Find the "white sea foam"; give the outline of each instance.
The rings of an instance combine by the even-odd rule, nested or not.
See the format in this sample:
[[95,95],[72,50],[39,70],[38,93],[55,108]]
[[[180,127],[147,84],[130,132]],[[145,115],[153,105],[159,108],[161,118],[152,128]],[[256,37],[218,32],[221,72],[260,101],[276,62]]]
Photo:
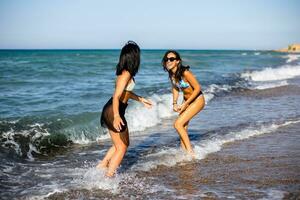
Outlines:
[[272,82],[261,83],[256,86],[254,86],[254,88],[260,90],[274,88],[283,86],[288,85],[288,83],[285,79],[284,81],[280,81]]
[[286,62],[286,63],[290,63],[299,59],[300,57],[300,55],[294,54],[289,54],[289,55],[282,57],[287,59]]
[[[149,127],[152,127],[162,122],[163,119],[169,118],[177,115],[177,113],[173,111],[172,106],[172,101],[173,101],[171,92],[170,94],[166,94],[160,95],[154,94],[148,98],[153,102],[153,107],[149,109],[143,106],[141,103],[137,102],[132,102],[132,104],[131,104],[126,112],[126,119],[128,123],[129,130],[132,132],[142,131]],[[209,91],[204,91],[204,92],[206,103],[207,103],[215,96]],[[181,103],[183,100],[182,94],[180,94],[178,99],[178,103]]]
[[[3,133],[1,136],[4,141],[2,145],[4,147],[9,147],[14,149],[16,153],[21,157],[23,153],[21,148],[21,144],[19,144],[16,140],[15,142],[15,138],[22,137],[28,138],[31,140],[30,141],[27,145],[29,146],[29,150],[27,153],[27,158],[31,161],[35,160],[34,159],[33,155],[32,157],[32,152],[40,153],[37,149],[33,144],[36,141],[46,136],[50,135],[47,131],[47,130],[42,128],[43,124],[42,124],[34,123],[36,124],[29,125],[30,128],[26,130],[17,131],[12,129],[12,128],[8,131]],[[12,124],[19,122],[17,121],[11,121]]]
[[149,194],[153,193],[171,191],[171,190],[167,188],[163,185],[157,182],[153,182],[146,177],[138,177],[135,172],[117,174],[113,178],[109,178],[105,176],[105,172],[94,167],[86,169],[74,169],[80,175],[73,179],[73,180],[69,185],[68,189],[76,189],[83,190],[81,189],[96,190],[100,189],[104,190],[110,193],[117,194],[126,188],[126,191],[130,191],[134,193],[141,191],[143,191],[143,194]]
[[[110,138],[110,135],[108,133],[104,133],[100,135],[96,138],[96,141],[100,141],[105,140]],[[106,131],[107,131],[107,130],[106,129]]]
[[[113,178],[109,178],[105,176],[105,171],[97,169],[93,166],[88,168],[81,168],[63,169],[65,175],[73,178],[74,179],[66,184],[62,182],[61,183],[56,181],[51,181],[51,184],[43,185],[41,189],[39,185],[34,191],[40,191],[41,194],[47,194],[42,196],[35,195],[28,198],[29,199],[43,199],[53,194],[67,191],[71,189],[80,189],[78,190],[87,189],[89,190],[96,189],[106,190],[112,193],[116,193],[119,191],[119,187],[120,181],[126,178],[127,174],[117,175]],[[47,170],[47,173],[62,173],[55,171],[56,169]]]
[[[88,144],[92,142],[94,142],[94,141],[90,139],[86,136],[87,134],[83,131],[82,130],[80,135],[71,134],[69,139],[72,140],[73,143],[80,144]],[[107,137],[106,135],[103,136]]]
[[232,89],[232,86],[228,85],[221,85],[211,84],[211,86],[210,84],[206,90],[206,93],[210,94],[214,94],[222,91],[228,91]]
[[274,189],[270,189],[266,191],[267,195],[268,196],[260,199],[261,200],[279,200],[283,199],[286,192],[279,190]]
[[93,167],[88,169],[83,174],[83,169],[80,169],[79,174],[82,173],[82,177],[79,178],[74,180],[73,185],[81,189],[83,188],[91,190],[92,189],[97,189],[108,190],[114,193],[118,192],[119,184],[122,179],[122,176],[118,176],[118,175],[114,178],[109,178],[105,176],[105,171]]
[[33,144],[29,143],[29,151],[27,153],[27,157],[30,161],[34,161],[34,156],[33,158],[32,152],[39,153],[40,153]]
[[[300,120],[295,121],[290,121],[280,124],[271,124],[267,126],[263,125],[258,128],[254,128],[250,127],[241,131],[235,132],[231,132],[225,135],[219,136],[217,135],[209,139],[203,140],[198,143],[194,144],[195,157],[200,160],[206,157],[208,154],[216,152],[221,150],[222,146],[224,144],[240,140],[248,139],[247,138],[263,134],[270,133],[276,130],[281,127],[287,126],[291,124],[298,123],[300,122]],[[185,155],[180,149],[176,148],[167,148],[155,153],[147,155],[143,158],[136,164],[131,168],[134,170],[147,171],[155,168],[160,165],[172,166],[178,163],[186,161],[191,161],[192,157]]]
[[251,88],[253,89],[257,89],[261,90],[266,89],[279,87],[284,86],[289,84],[288,80],[294,78],[298,76],[300,76],[300,65],[293,66],[289,65],[284,65],[284,66],[277,68],[266,68],[260,71],[244,72],[246,73],[241,74],[241,78],[243,78],[249,82]]
[[133,102],[131,106],[129,107],[127,112],[126,115],[127,123],[128,121],[129,130],[134,131],[141,131],[148,127],[150,127],[155,126],[155,125],[160,123],[163,118],[167,118],[170,117],[175,116],[175,114],[172,110],[172,98],[171,94],[157,95],[155,94],[148,98],[153,102],[154,106],[150,109],[145,108],[143,105],[137,102]]
[[207,87],[207,88],[204,92],[206,104],[210,101],[215,97],[215,94],[222,92],[227,92],[233,89],[233,86],[227,85],[226,84],[220,85],[212,84]]
[[53,189],[53,191],[46,193],[48,194],[43,195],[39,195],[27,197],[24,199],[29,200],[42,200],[46,199],[46,198],[51,196],[52,195],[56,193],[60,193],[65,191],[64,190],[58,189]]
[[264,70],[260,71],[245,72],[240,76],[245,79],[258,82],[269,81],[274,81],[290,79],[300,75],[300,67],[299,65],[295,66],[286,65],[279,68],[265,68]]

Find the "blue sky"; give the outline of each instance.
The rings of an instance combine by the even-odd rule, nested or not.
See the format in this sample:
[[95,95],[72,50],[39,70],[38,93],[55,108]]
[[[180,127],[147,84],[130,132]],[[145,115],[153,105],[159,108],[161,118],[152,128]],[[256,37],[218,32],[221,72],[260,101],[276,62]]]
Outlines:
[[153,0],[149,1],[135,0],[112,0],[106,1],[96,0],[0,0],[0,48],[45,49],[84,49],[119,48],[128,40],[134,40],[144,49],[167,49],[171,48],[188,49],[275,49],[284,47],[291,43],[300,43],[300,27],[299,23],[300,15],[300,1],[296,0],[222,0],[172,0]]

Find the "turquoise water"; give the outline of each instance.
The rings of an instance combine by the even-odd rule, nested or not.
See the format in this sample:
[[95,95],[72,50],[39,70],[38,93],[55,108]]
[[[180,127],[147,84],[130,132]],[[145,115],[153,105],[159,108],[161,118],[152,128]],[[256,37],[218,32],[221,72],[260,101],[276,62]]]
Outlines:
[[[39,172],[41,163],[52,166],[53,162],[58,162],[63,169],[67,169],[76,163],[80,169],[76,176],[60,171],[56,182],[49,188],[44,185],[52,185],[41,176],[35,178],[41,182],[44,193],[51,193],[56,186],[66,185],[70,188],[79,183],[68,184],[63,180],[75,179],[87,169],[87,161],[91,166],[103,155],[107,146],[107,130],[100,127],[99,120],[102,107],[111,96],[114,88],[115,69],[119,56],[120,50],[1,50],[0,55],[0,135],[1,149],[0,156],[5,162],[1,163],[1,168],[9,172],[1,174],[1,179],[12,185],[14,176],[19,175],[25,179],[31,172],[26,171],[18,172],[20,162],[25,169],[32,167]],[[297,122],[300,118],[300,112],[298,107],[300,80],[300,56],[264,51],[183,50],[179,50],[184,63],[190,66],[192,71],[200,82],[207,102],[205,109],[198,115],[193,120],[190,126],[190,135],[200,159],[208,152],[216,151],[219,147],[211,147],[207,149],[205,145],[213,138],[225,137],[222,141],[236,140],[236,136],[228,133],[237,133],[245,138],[249,131],[264,132],[262,127],[283,126],[287,123]],[[143,139],[144,143],[135,143],[128,154],[128,159],[124,161],[124,168],[135,173],[142,169],[154,169],[159,165],[169,165],[181,163],[185,160],[177,150],[178,137],[173,128],[172,124],[176,116],[171,110],[172,99],[168,77],[160,63],[165,50],[142,50],[142,60],[139,72],[136,76],[136,82],[135,93],[151,99],[154,103],[153,109],[148,110],[136,102],[129,102],[129,107],[126,114],[131,137],[139,141]],[[8,191],[23,191],[21,196],[40,195],[37,184],[29,184],[27,188],[20,187],[8,187]],[[104,145],[100,150],[95,145],[96,140]],[[77,147],[86,149],[80,149],[80,156],[76,157],[77,153]],[[163,153],[173,156],[177,156],[175,161]],[[60,156],[69,162],[64,164]],[[153,150],[151,144],[159,146]],[[47,173],[52,175],[54,168]]]
[[[0,105],[1,107],[1,119],[10,118],[19,119],[26,116],[46,116],[70,115],[79,114],[85,112],[92,112],[100,108],[106,99],[112,94],[114,85],[114,72],[115,66],[118,60],[119,50],[101,50],[95,51],[65,50],[63,51],[0,51],[1,88],[2,94]],[[247,56],[241,55],[244,51],[182,51],[181,53],[186,63],[192,67],[192,71],[196,74],[204,88],[212,84],[227,84],[236,81],[237,76],[233,76],[245,70],[254,70],[266,67],[274,67],[285,64],[285,59],[283,59],[277,54],[265,52],[259,55],[254,55],[255,52],[247,52]],[[136,91],[145,95],[150,95],[154,93],[162,93],[168,90],[168,79],[160,64],[164,51],[158,51],[144,50],[142,53],[142,62],[140,71],[136,78],[138,82]]]

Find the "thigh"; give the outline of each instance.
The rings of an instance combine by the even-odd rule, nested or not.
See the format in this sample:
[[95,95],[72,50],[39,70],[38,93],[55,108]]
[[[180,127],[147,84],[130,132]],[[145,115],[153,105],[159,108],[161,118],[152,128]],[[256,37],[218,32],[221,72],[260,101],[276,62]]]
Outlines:
[[199,97],[192,103],[192,104],[187,107],[185,111],[181,114],[179,116],[177,120],[179,122],[183,124],[183,125],[187,125],[192,118],[199,112],[203,109],[205,103],[204,98],[203,96]]
[[[114,116],[113,110],[112,99],[112,97],[105,105],[102,111],[101,120],[101,124],[103,127],[107,127],[110,130],[114,132],[119,132],[114,128],[113,124]],[[126,105],[120,102],[119,108],[119,112],[120,116],[122,119],[125,125],[121,125],[121,132],[123,132],[126,130],[127,126],[127,122],[125,118],[125,115]]]

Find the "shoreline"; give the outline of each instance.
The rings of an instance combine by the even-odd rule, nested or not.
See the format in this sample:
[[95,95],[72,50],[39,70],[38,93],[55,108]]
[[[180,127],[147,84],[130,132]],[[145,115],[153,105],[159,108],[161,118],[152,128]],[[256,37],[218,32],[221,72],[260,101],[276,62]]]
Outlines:
[[[131,178],[126,178],[120,182],[119,188],[119,192],[115,193],[108,190],[101,190],[73,189],[68,191],[53,193],[45,199],[63,199],[68,198],[75,199],[84,196],[87,198],[131,199],[129,198],[146,199],[202,199],[206,200],[219,199],[300,199],[300,170],[298,169],[300,165],[300,135],[298,130],[300,130],[300,123],[296,123],[283,127],[277,129],[273,132],[255,136],[246,139],[224,144],[221,150],[214,153],[208,154],[206,158],[199,160],[183,162],[171,167],[161,165],[154,169],[147,171],[141,171]],[[142,190],[133,185],[142,185]],[[159,184],[160,189],[156,191],[157,184]]]
[[225,144],[220,151],[210,154],[202,160],[175,166],[170,168],[161,166],[154,171],[142,173],[142,176],[150,176],[157,177],[164,176],[163,184],[168,188],[176,192],[176,196],[188,197],[200,197],[204,199],[233,199],[257,199],[261,198],[272,199],[296,199],[300,198],[300,145],[299,147],[300,137],[298,131],[300,128],[300,122],[286,127],[280,128],[274,132],[256,136],[246,139]]

